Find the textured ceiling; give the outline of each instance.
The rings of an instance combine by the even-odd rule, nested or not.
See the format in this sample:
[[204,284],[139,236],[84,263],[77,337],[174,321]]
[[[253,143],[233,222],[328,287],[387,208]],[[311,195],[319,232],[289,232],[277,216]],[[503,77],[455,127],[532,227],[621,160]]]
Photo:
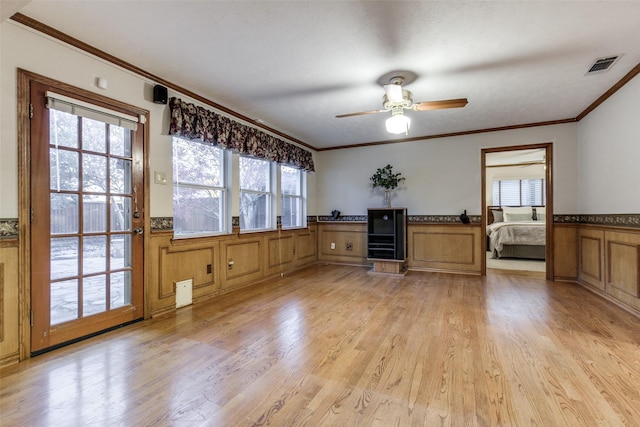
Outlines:
[[[68,1],[28,1],[19,12],[175,84],[318,149],[406,138],[385,133],[383,124],[389,113],[338,119],[334,115],[381,108],[382,89],[380,79],[395,70],[407,70],[415,74],[415,81],[408,85],[416,102],[467,97],[470,104],[460,109],[406,113],[413,118],[409,138],[575,118],[640,63],[640,1],[468,1],[374,1]],[[619,61],[606,73],[584,76],[595,58],[621,54]]]

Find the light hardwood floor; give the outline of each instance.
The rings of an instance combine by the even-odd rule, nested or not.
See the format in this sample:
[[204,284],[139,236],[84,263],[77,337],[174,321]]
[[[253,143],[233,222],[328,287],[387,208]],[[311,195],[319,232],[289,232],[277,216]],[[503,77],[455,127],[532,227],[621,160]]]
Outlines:
[[172,314],[117,330],[34,358],[0,372],[0,426],[170,425],[187,426],[331,425],[344,426],[529,426],[640,425],[640,325],[638,319],[575,284],[547,282],[537,277],[490,273],[487,277],[411,272],[402,278],[370,273],[365,268],[319,264],[271,282],[225,295],[211,302],[183,308]]

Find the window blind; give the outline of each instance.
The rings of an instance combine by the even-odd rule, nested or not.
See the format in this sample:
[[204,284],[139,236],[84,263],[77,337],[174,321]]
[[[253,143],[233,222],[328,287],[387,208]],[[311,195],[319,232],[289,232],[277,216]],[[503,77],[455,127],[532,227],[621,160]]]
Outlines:
[[137,126],[140,121],[138,117],[129,115],[88,103],[48,91],[46,94],[47,100],[47,108],[71,114],[90,119],[95,120],[129,129],[133,131],[137,131]]
[[505,180],[493,181],[492,189],[493,201],[493,205],[506,206],[544,206],[546,203],[546,199],[544,183],[545,179],[527,179],[517,180]]

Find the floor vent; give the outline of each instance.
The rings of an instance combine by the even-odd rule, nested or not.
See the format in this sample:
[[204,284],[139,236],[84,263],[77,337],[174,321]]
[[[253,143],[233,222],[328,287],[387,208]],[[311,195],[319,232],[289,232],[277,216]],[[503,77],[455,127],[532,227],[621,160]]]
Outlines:
[[180,282],[176,282],[176,308],[186,306],[192,304],[192,292],[193,284],[192,279],[188,279]]
[[610,56],[612,57],[600,58],[595,60],[595,61],[586,74],[589,75],[591,74],[604,72],[610,69],[611,66],[618,60],[619,56]]

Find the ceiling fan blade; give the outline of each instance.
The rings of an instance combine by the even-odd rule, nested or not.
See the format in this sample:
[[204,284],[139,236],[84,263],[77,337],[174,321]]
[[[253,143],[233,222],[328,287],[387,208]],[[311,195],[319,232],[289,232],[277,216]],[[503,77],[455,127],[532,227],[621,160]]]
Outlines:
[[412,108],[417,111],[437,110],[441,109],[456,108],[460,108],[466,106],[469,101],[465,98],[458,99],[454,99],[437,101],[431,101],[416,103]]
[[388,100],[394,103],[403,101],[403,93],[401,84],[388,84],[383,86]]
[[342,118],[356,116],[372,114],[374,114],[389,111],[384,109],[382,110],[374,110],[362,112],[353,113],[338,115],[336,115],[336,118]]

